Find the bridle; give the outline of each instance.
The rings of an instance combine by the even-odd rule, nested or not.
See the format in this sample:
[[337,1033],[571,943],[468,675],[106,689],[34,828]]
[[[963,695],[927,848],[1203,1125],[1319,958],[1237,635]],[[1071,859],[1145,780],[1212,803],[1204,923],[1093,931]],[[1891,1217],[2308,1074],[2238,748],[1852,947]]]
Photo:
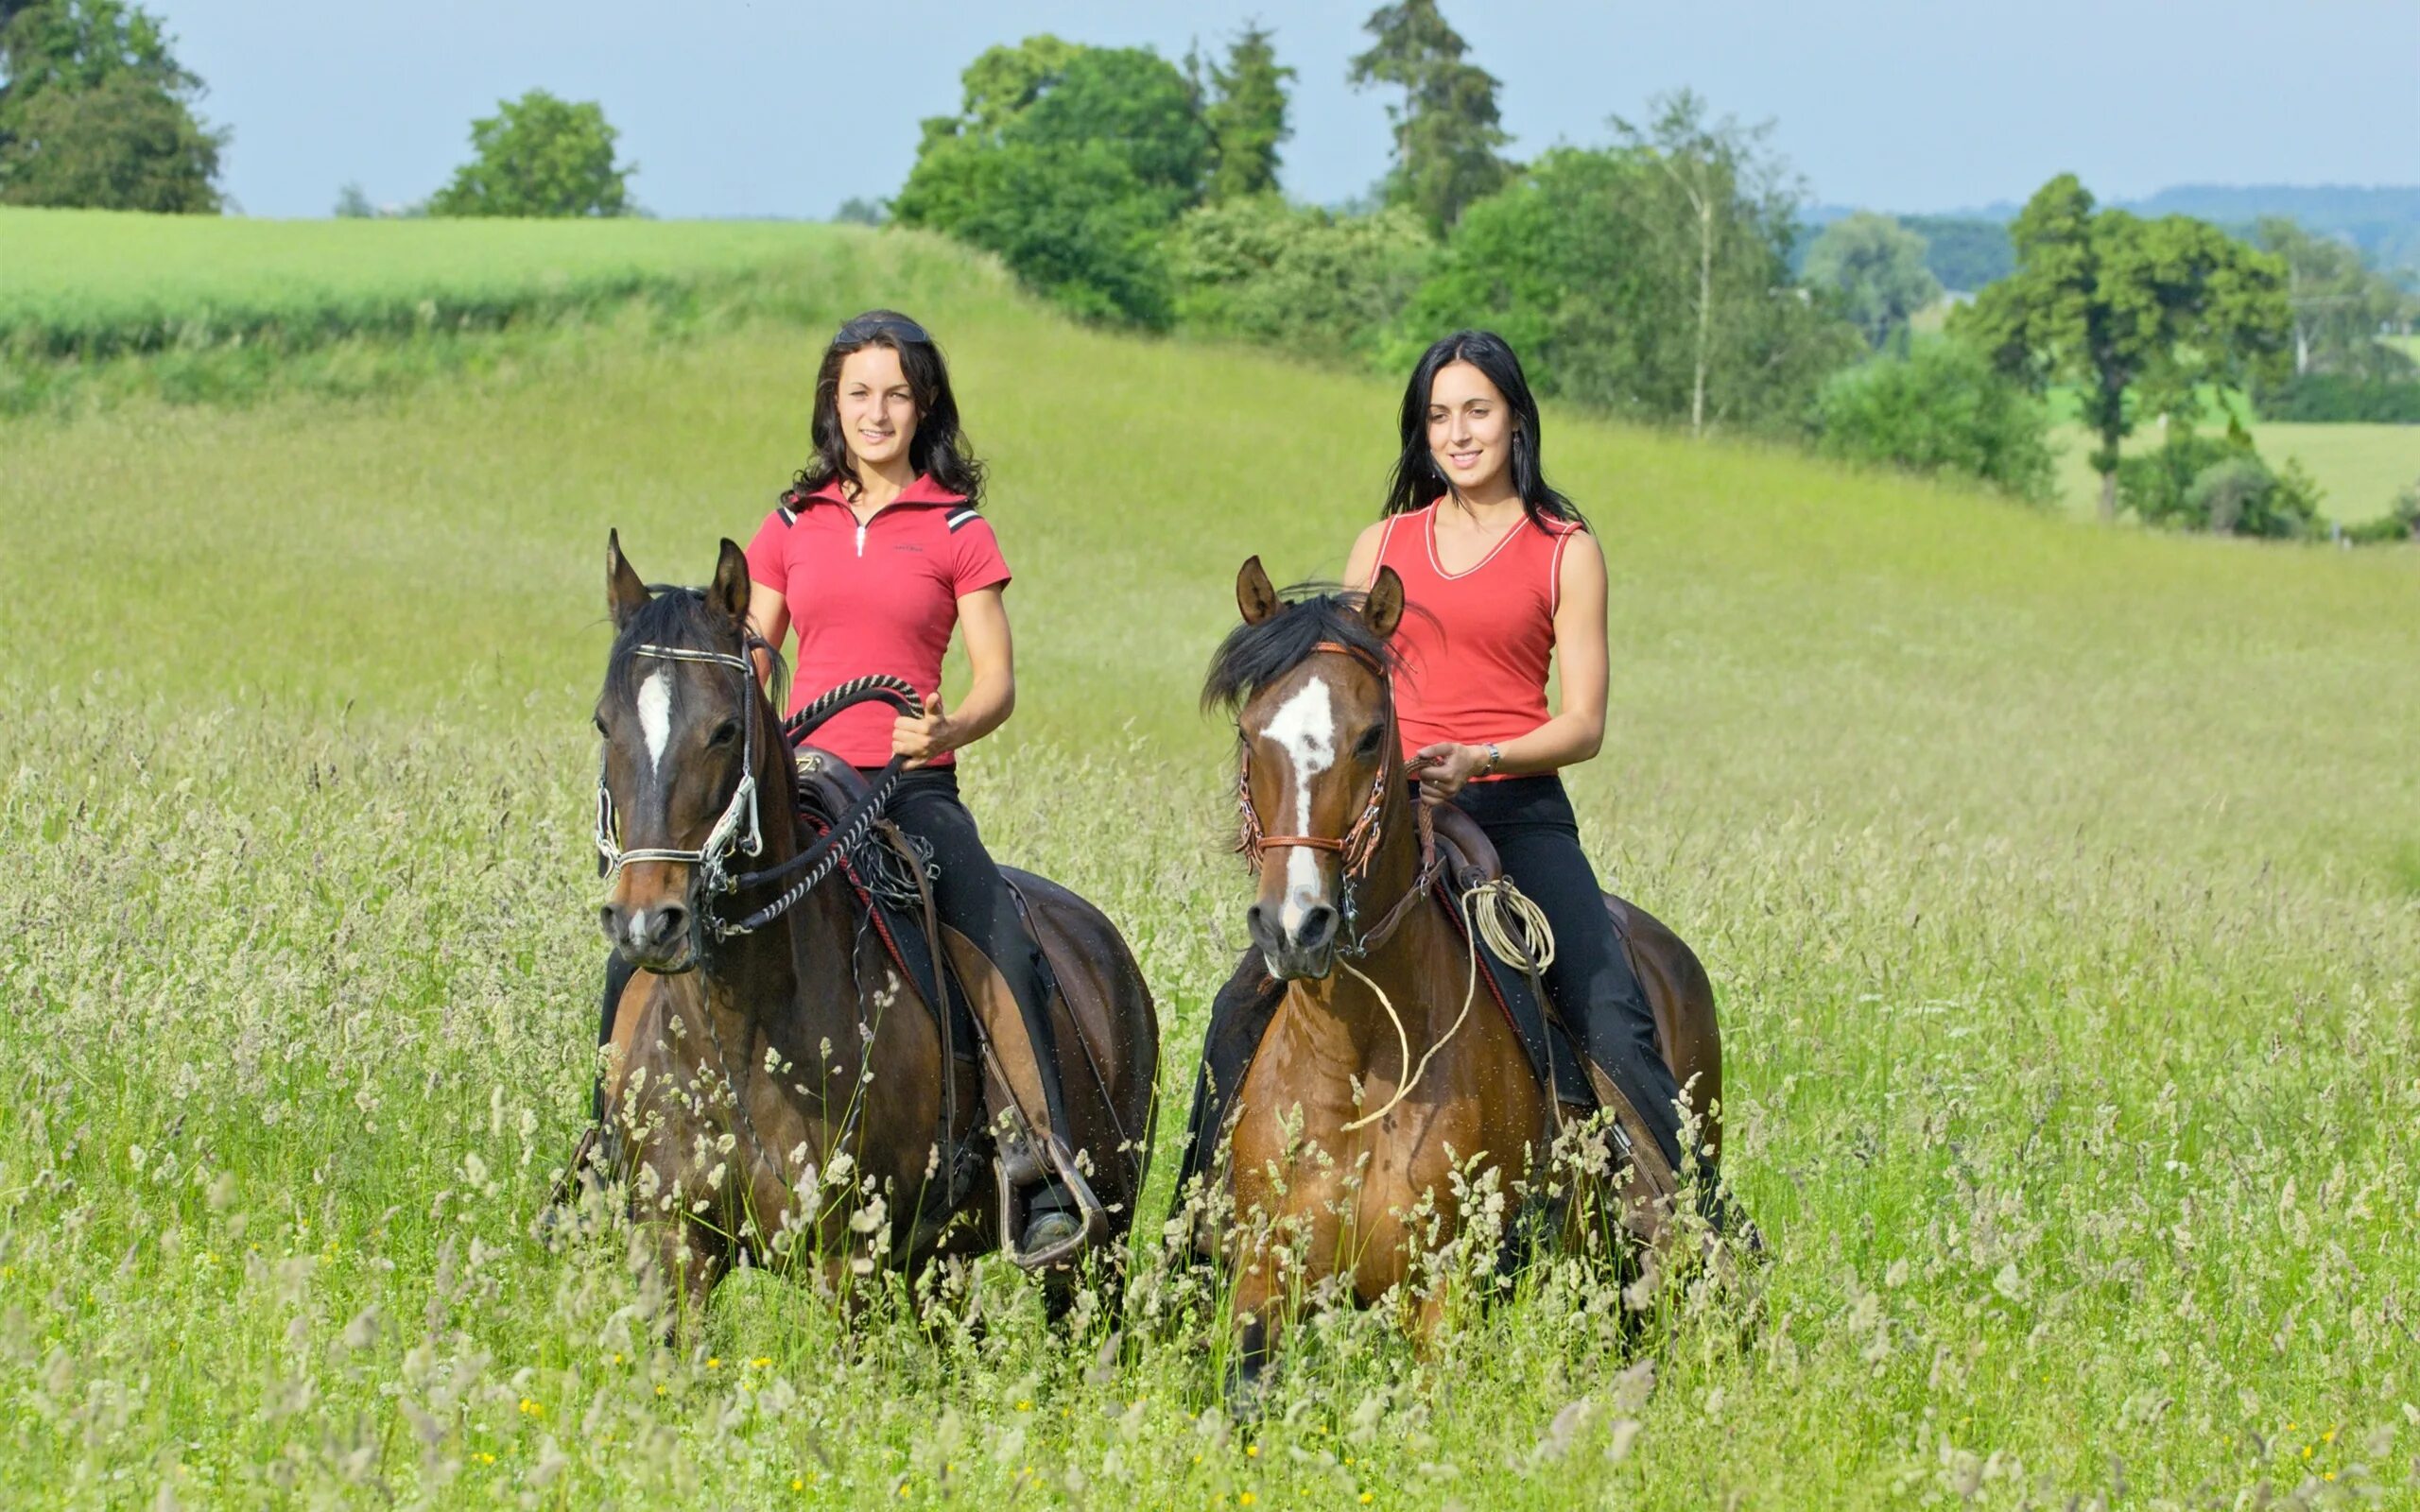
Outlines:
[[[1238,724],[1237,799],[1242,829],[1237,850],[1256,874],[1268,850],[1293,848],[1338,853],[1344,874],[1340,906],[1346,938],[1338,948],[1344,955],[1359,957],[1382,944],[1428,887],[1439,868],[1432,831],[1425,807],[1413,799],[1422,850],[1422,865],[1404,895],[1369,932],[1357,930],[1357,885],[1366,879],[1380,849],[1390,774],[1395,769],[1392,754],[1378,764],[1359,815],[1340,836],[1270,834],[1264,832],[1251,791],[1251,746]],[[1365,650],[1340,642],[1322,641],[1313,644],[1310,654],[1326,652],[1343,655],[1358,662],[1377,678],[1386,696],[1384,722],[1390,744],[1396,740],[1396,721],[1391,679],[1381,662]]]
[[[734,854],[761,855],[763,843],[758,787],[753,771],[758,726],[755,650],[771,648],[751,630],[738,653],[646,644],[633,644],[629,654],[661,660],[732,667],[742,675],[742,775],[718,817],[698,848],[646,847],[624,850],[601,751],[598,775],[596,837],[600,877],[608,885],[625,866],[634,862],[674,863],[692,867],[688,893],[691,942],[687,964],[666,975],[695,969],[704,959],[707,943],[751,934],[779,918],[844,865],[872,833],[904,770],[904,758],[895,757],[871,781],[866,796],[837,817],[816,841],[789,859],[759,871],[734,873],[727,865]],[[922,709],[914,688],[897,677],[871,676],[854,679],[821,696],[780,725],[785,745],[793,747],[840,710],[866,701],[885,701],[907,713]],[[788,885],[775,899],[739,919],[724,919],[713,908],[715,898],[786,881]]]
[[[725,863],[735,851],[752,857],[762,853],[763,836],[753,765],[756,728],[755,666],[750,655],[645,644],[631,645],[631,655],[674,662],[728,666],[740,672],[747,685],[743,689],[743,733],[740,778],[722,812],[698,849],[658,847],[624,849],[619,844],[618,817],[607,781],[604,753],[600,750],[596,838],[602,881],[609,885],[624,867],[634,862],[660,862],[690,865],[698,868],[691,889],[710,895],[736,891],[741,882],[727,871]],[[747,651],[762,644],[752,635],[748,639]]]

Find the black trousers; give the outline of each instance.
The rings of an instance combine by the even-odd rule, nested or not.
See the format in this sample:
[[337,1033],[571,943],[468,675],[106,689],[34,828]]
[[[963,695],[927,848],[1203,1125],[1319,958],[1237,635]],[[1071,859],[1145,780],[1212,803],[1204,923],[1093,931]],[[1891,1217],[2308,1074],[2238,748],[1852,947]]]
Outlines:
[[1548,993],[1566,1024],[1582,1039],[1582,1050],[1611,1077],[1648,1125],[1676,1173],[1682,1168],[1677,1083],[1656,1045],[1652,1012],[1602,902],[1599,883],[1582,847],[1574,812],[1559,777],[1541,775],[1467,784],[1453,800],[1475,819],[1495,846],[1510,879],[1546,914],[1555,937],[1555,961],[1544,975]]
[[[934,885],[936,910],[942,921],[979,945],[1000,970],[1021,1011],[1035,1056],[1054,1132],[1068,1134],[1058,1080],[1054,1040],[1047,1010],[1050,996],[1045,964],[1002,873],[983,845],[977,823],[961,799],[954,770],[926,768],[903,773],[884,813],[895,825],[929,847],[938,875]],[[609,956],[598,1043],[611,1039],[615,1005],[633,970],[616,954]],[[594,1116],[603,1119],[601,1082],[594,1092]]]
[[927,768],[904,772],[885,813],[901,830],[929,845],[938,874],[934,884],[936,909],[942,922],[980,946],[1001,971],[1018,1005],[1033,1051],[1053,1130],[1065,1139],[1070,1132],[1063,1110],[1048,1007],[1051,995],[1045,963],[1004,876],[983,844],[976,821],[961,799],[955,770]]
[[[1682,1167],[1677,1083],[1655,1044],[1652,1012],[1602,902],[1597,878],[1581,847],[1575,816],[1560,778],[1548,775],[1468,784],[1454,800],[1489,834],[1515,885],[1545,912],[1556,939],[1556,959],[1544,980],[1555,1008],[1582,1041],[1581,1049],[1610,1076],[1644,1120],[1676,1172]],[[1269,978],[1258,952],[1248,950],[1214,1001],[1190,1118],[1181,1179],[1207,1174],[1219,1126],[1284,992]]]

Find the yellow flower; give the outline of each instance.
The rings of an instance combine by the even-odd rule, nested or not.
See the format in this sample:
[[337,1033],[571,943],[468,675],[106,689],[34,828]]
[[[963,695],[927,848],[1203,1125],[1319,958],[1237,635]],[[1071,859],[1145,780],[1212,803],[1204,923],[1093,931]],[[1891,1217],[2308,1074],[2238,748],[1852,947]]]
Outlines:
[[1254,1492],[1247,1490],[1240,1493],[1238,1497],[1238,1505],[1249,1506],[1255,1504],[1257,1498]]
[[2336,1478],[2336,1472],[2330,1470],[2324,1473],[2324,1479],[2328,1482],[2333,1482]]
[[625,1363],[625,1358],[623,1354],[617,1351],[613,1358],[613,1363],[617,1366],[621,1365]]
[[2311,1458],[2313,1454],[2313,1447],[2307,1444],[2302,1448],[2302,1457],[2307,1460]]
[[1258,1457],[1261,1450],[1256,1443],[1247,1447],[1246,1452],[1248,1457]]
[[2337,1430],[2332,1428],[2322,1435],[2322,1442],[2332,1443],[2337,1435]]
[[803,1491],[804,1483],[802,1478],[794,1476],[789,1483],[791,1491]]
[[1364,1491],[1359,1494],[1358,1500],[1360,1504],[1367,1505],[1371,1504],[1374,1502],[1374,1492]]
[[710,1356],[706,1363],[707,1367],[710,1369],[718,1368],[720,1362],[718,1356]]
[[1033,1411],[1033,1403],[1030,1399],[1019,1399],[1015,1404],[1015,1410],[1020,1413]]
[[750,1364],[752,1367],[760,1369],[769,1367],[772,1362],[769,1356],[761,1356],[751,1360]]
[[658,1383],[654,1388],[654,1394],[660,1398],[667,1394],[667,1388],[663,1383]]

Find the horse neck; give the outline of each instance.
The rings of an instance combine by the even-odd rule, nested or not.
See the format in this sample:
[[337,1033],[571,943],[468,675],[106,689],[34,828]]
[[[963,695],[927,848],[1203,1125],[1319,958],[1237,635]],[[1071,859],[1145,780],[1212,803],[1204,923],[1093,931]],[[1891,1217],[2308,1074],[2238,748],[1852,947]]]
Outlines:
[[[728,1068],[735,1079],[766,1076],[763,1047],[769,1044],[796,1064],[810,1055],[821,1060],[821,1044],[829,1042],[833,1066],[855,1077],[862,1053],[850,957],[855,946],[854,914],[845,882],[835,875],[808,891],[784,913],[752,933],[730,937],[703,969],[704,997],[718,1040],[745,1040],[750,1064]],[[799,855],[798,796],[794,765],[781,735],[779,717],[759,689],[756,750],[752,765],[759,799],[764,846],[761,855],[734,861],[752,870],[769,869]],[[735,918],[769,903],[789,883],[735,895],[722,905]]]
[[[1458,942],[1435,907],[1413,902],[1389,934],[1353,965],[1359,976],[1340,967],[1326,981],[1330,1017],[1364,1048],[1383,1044],[1386,1057],[1396,1054],[1395,1025],[1376,995],[1382,991],[1415,1050],[1444,1031],[1461,1001],[1461,977],[1447,984],[1437,967]],[[1428,885],[1423,870],[1427,859],[1418,799],[1404,777],[1399,750],[1391,757],[1377,846],[1357,899],[1357,923],[1374,930],[1411,888]],[[1446,1015],[1435,1022],[1441,1005]]]

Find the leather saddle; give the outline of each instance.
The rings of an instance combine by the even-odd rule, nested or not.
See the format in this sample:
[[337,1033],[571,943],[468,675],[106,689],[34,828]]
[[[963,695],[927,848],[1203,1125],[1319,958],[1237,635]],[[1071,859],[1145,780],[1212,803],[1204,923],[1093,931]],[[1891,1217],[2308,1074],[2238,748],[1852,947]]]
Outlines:
[[[1051,1119],[1044,1076],[1006,975],[978,942],[939,920],[924,855],[896,826],[882,818],[873,827],[875,838],[913,881],[915,903],[889,919],[881,889],[864,887],[888,946],[938,1017],[944,1047],[957,1058],[978,1065],[993,1147],[1002,1251],[1022,1267],[1041,1270],[1066,1263],[1109,1234],[1109,1217]],[[813,747],[794,751],[802,813],[828,822],[865,800],[872,786],[854,766]],[[1082,1229],[1073,1240],[1028,1255],[1018,1248],[1029,1196],[1037,1182],[1056,1177],[1077,1210]],[[1027,940],[1036,954],[1052,1008],[1073,1022],[1023,895],[1011,883]],[[930,963],[930,971],[918,970],[920,954]]]
[[1500,879],[1504,875],[1499,853],[1479,825],[1465,811],[1451,803],[1434,805],[1429,811],[1431,827],[1444,866],[1444,875],[1457,893]]

